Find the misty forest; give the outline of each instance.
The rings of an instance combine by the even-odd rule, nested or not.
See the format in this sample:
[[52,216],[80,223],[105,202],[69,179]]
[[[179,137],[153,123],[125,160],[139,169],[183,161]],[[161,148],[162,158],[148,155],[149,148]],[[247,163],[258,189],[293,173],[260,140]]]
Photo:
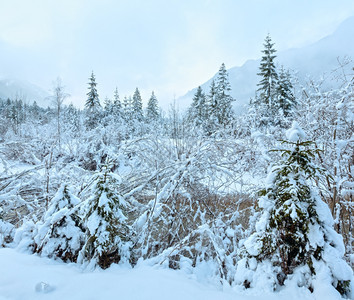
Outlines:
[[[75,264],[85,270],[106,272],[116,264],[135,269],[142,263],[177,270],[187,270],[190,274],[205,272],[218,286],[231,286],[244,293],[253,290],[276,292],[290,286],[315,294],[324,289],[330,299],[353,297],[354,240],[353,236],[354,216],[353,212],[354,162],[354,74],[352,61],[348,58],[339,58],[337,67],[328,78],[299,77],[295,71],[277,62],[276,45],[269,34],[265,39],[257,74],[258,83],[254,88],[254,95],[242,110],[236,109],[237,100],[232,97],[230,80],[227,67],[223,63],[208,87],[195,89],[191,103],[186,109],[181,109],[175,100],[166,111],[160,108],[157,93],[143,100],[138,86],[130,96],[121,96],[117,87],[110,97],[100,98],[100,78],[93,72],[87,75],[87,91],[85,107],[80,109],[70,103],[70,93],[59,78],[54,83],[48,108],[38,105],[36,101],[30,103],[22,96],[0,99],[0,247],[12,248],[66,264]],[[334,82],[335,86],[328,87],[327,81]]]

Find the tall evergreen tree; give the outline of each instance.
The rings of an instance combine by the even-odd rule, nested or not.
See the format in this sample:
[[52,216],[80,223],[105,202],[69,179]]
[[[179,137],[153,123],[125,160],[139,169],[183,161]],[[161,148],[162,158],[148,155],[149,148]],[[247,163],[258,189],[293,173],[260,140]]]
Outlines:
[[153,91],[148,102],[147,107],[146,116],[148,121],[156,121],[159,117],[159,112],[158,101]]
[[273,109],[274,101],[274,97],[276,85],[278,78],[278,76],[274,62],[276,55],[274,54],[276,51],[273,47],[274,45],[269,34],[265,38],[264,48],[265,49],[261,51],[265,54],[262,57],[259,70],[261,71],[256,75],[262,76],[260,81],[257,85],[260,87],[256,90],[259,92],[259,99],[261,103],[266,105],[268,109]]
[[232,117],[232,103],[234,100],[230,94],[231,88],[228,77],[228,73],[226,69],[224,62],[220,68],[217,76],[215,93],[215,101],[211,108],[211,114],[219,125],[225,126],[231,121]]
[[91,109],[101,107],[99,99],[99,97],[96,86],[98,86],[97,85],[94,73],[92,71],[91,77],[88,79],[90,80],[88,84],[89,86],[89,91],[87,94],[88,97],[86,101],[85,106],[87,109]]
[[132,104],[132,108],[133,118],[139,121],[142,121],[143,119],[143,109],[142,100],[139,89],[137,87],[133,95]]
[[102,108],[100,104],[99,97],[97,91],[96,85],[97,85],[93,71],[89,80],[90,80],[88,84],[89,86],[89,91],[87,94],[88,98],[85,104],[86,112],[86,117],[85,122],[87,129],[91,129],[95,128],[98,124],[100,120],[101,116],[101,112]]

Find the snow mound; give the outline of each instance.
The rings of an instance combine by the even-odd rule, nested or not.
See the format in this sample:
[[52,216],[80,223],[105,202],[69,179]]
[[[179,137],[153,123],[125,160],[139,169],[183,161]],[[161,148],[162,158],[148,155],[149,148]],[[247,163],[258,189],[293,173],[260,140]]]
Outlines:
[[304,131],[300,128],[299,124],[295,121],[292,123],[292,127],[286,131],[286,136],[288,140],[292,142],[296,142],[300,140],[304,140],[306,139],[306,135]]

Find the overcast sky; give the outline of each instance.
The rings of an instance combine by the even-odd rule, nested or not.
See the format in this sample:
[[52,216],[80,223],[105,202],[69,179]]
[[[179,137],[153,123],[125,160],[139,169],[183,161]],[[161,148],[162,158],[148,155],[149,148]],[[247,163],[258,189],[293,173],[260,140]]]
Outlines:
[[51,88],[53,82],[59,75],[74,104],[81,105],[85,102],[88,78],[93,70],[96,76],[100,98],[111,97],[117,85],[121,98],[131,95],[136,87],[140,88],[145,104],[153,89],[160,102],[166,103],[204,82],[216,73],[223,62],[229,68],[243,64],[247,59],[259,57],[265,35],[269,32],[278,50],[305,46],[333,32],[340,23],[347,18],[354,15],[354,0],[177,0],[173,1],[165,0],[55,0],[0,0],[0,78],[9,77],[27,80],[47,90]]

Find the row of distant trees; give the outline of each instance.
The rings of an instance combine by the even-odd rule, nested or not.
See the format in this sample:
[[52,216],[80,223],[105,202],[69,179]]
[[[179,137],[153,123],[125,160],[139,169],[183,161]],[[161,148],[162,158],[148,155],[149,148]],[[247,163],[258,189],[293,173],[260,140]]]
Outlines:
[[[59,78],[55,83],[52,92],[51,101],[53,110],[40,108],[35,102],[31,105],[25,105],[21,99],[0,101],[1,112],[2,118],[10,121],[15,134],[20,133],[20,126],[29,116],[41,122],[45,122],[54,115],[56,116],[57,136],[60,142],[62,128],[61,123],[67,121],[73,123],[76,130],[80,122],[87,130],[91,130],[101,125],[106,125],[112,122],[119,123],[128,123],[132,129],[139,123],[145,123],[164,122],[163,115],[153,91],[150,97],[144,112],[142,98],[138,87],[132,96],[126,97],[121,101],[117,88],[115,89],[113,99],[105,98],[102,104],[99,97],[95,75],[92,71],[88,86],[87,98],[84,111],[79,111],[71,105],[67,107],[63,104],[69,96]],[[278,124],[285,126],[290,124],[285,120],[291,120],[296,104],[290,72],[282,67],[278,71],[275,65],[276,51],[270,37],[266,36],[259,74],[260,80],[254,99],[251,99],[249,112],[260,127]],[[231,95],[231,88],[225,64],[222,64],[214,80],[213,79],[207,94],[199,86],[194,96],[191,104],[185,117],[185,121],[198,127],[206,134],[210,135],[218,129],[228,127],[235,118],[233,104],[236,100]],[[74,120],[62,120],[67,117]],[[2,131],[7,131],[6,125]],[[80,114],[84,119],[79,119]]]
[[137,87],[132,97],[124,97],[123,101],[120,100],[118,89],[116,88],[113,101],[108,98],[105,99],[104,103],[104,107],[102,107],[97,90],[97,85],[94,73],[92,72],[89,83],[89,91],[87,94],[87,99],[85,105],[86,112],[85,113],[85,124],[88,129],[92,129],[99,125],[104,117],[111,117],[115,120],[121,119],[140,122],[144,121],[149,122],[154,122],[158,120],[160,116],[160,110],[157,99],[153,91],[150,98],[149,98],[145,113],[144,114],[142,99],[139,89]]

